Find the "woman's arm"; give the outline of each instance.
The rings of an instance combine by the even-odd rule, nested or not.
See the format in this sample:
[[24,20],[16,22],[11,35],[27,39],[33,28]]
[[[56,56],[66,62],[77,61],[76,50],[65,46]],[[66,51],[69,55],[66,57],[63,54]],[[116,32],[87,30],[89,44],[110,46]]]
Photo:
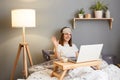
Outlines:
[[80,53],[76,52],[76,58],[78,58],[78,54]]
[[60,58],[60,54],[58,52],[58,48],[59,42],[54,35],[52,38],[53,45],[54,43],[54,48],[55,58],[61,59]]

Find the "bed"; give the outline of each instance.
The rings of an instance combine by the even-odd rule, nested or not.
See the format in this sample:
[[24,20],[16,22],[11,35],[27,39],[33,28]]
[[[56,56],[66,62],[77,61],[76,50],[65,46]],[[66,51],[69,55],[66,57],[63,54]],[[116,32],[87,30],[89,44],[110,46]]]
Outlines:
[[[119,69],[116,65],[112,64],[109,63],[102,59],[102,64],[100,66],[100,70],[94,70],[93,68],[89,67],[81,67],[71,70],[69,70],[67,74],[64,78],[63,80],[120,80],[120,75],[119,77],[120,73],[120,67]],[[29,68],[29,72],[30,74],[26,80],[58,80],[58,78],[54,77],[52,77],[50,76],[52,72],[53,66],[53,62],[55,61],[59,61],[56,59],[48,61],[47,61],[43,63],[36,65],[33,66]]]

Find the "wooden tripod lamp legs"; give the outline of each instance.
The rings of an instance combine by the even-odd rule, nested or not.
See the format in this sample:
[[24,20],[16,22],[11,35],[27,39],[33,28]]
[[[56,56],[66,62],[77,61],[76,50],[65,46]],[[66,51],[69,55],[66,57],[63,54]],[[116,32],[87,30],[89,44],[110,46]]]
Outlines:
[[21,48],[22,48],[19,44],[18,52],[15,60],[14,65],[11,76],[10,80],[14,80],[14,75],[18,61],[20,54]]
[[14,65],[10,79],[10,80],[14,80],[14,76],[17,65],[19,58],[22,47],[23,49],[23,75],[26,79],[28,75],[27,62],[27,55],[29,59],[29,61],[31,66],[33,66],[32,58],[31,57],[29,48],[27,43],[20,43],[19,46],[17,55],[15,60]]

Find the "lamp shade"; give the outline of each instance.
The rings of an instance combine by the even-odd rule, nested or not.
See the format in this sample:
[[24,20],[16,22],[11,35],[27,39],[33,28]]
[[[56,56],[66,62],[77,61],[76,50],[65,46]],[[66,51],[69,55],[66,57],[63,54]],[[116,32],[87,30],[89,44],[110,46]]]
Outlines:
[[15,9],[11,11],[12,23],[12,27],[35,27],[36,23],[35,14],[35,10],[33,9]]

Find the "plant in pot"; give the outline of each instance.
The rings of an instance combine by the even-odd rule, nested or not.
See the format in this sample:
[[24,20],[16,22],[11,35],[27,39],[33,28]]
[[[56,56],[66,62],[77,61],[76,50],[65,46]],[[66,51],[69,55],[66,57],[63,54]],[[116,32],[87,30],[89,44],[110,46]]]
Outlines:
[[103,18],[103,11],[107,9],[107,7],[103,2],[99,1],[98,0],[95,4],[90,7],[90,9],[94,10],[95,18]]
[[85,12],[83,8],[80,10],[79,11],[79,15],[78,13],[79,18],[83,18]]

